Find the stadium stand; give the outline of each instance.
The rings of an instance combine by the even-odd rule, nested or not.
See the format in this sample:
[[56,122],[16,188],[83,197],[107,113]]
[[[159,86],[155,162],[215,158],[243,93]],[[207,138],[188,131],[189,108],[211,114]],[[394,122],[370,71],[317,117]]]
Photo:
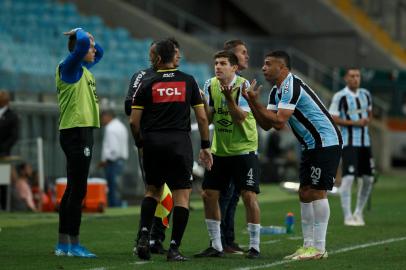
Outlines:
[[[99,95],[111,97],[120,96],[124,93],[131,76],[135,71],[149,66],[148,52],[152,39],[134,39],[125,28],[109,28],[99,16],[82,16],[73,3],[61,3],[51,0],[36,0],[30,1],[18,0],[14,1],[0,0],[0,56],[2,60],[0,67],[0,77],[4,83],[2,86],[13,91],[20,91],[24,89],[37,92],[54,92],[54,74],[56,65],[67,54],[66,39],[61,33],[78,26],[94,34],[96,41],[102,45],[105,51],[105,56],[102,62],[94,68],[94,72],[98,82],[98,91]],[[195,76],[201,86],[205,79],[209,77],[211,73],[209,67],[204,63],[194,63],[183,60],[182,70]]]

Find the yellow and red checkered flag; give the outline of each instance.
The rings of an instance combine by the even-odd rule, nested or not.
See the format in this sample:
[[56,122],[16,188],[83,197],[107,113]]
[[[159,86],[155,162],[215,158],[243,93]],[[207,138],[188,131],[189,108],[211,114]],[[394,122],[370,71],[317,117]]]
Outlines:
[[160,201],[156,208],[155,215],[157,217],[161,218],[162,220],[163,225],[169,228],[169,225],[168,216],[172,210],[173,204],[172,194],[169,188],[165,182],[164,186]]

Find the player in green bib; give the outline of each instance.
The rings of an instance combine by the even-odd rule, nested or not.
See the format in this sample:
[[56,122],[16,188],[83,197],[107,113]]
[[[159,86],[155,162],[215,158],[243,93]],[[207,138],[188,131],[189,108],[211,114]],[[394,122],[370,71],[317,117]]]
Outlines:
[[207,100],[205,107],[209,120],[214,124],[214,132],[211,149],[213,154],[213,165],[210,171],[206,171],[202,186],[205,211],[206,223],[211,241],[211,246],[195,256],[200,257],[220,257],[224,255],[220,231],[221,215],[218,201],[220,192],[227,189],[232,181],[237,189],[241,194],[246,210],[250,238],[247,258],[254,259],[259,257],[260,211],[257,200],[257,193],[259,193],[258,162],[256,151],[258,147],[258,138],[255,120],[246,101],[241,94],[243,89],[249,88],[249,82],[236,74],[238,67],[238,60],[234,53],[227,51],[220,51],[214,55],[215,65],[215,76],[207,81],[205,85],[205,96]]
[[103,50],[95,41],[92,35],[79,27],[63,34],[69,36],[68,47],[70,54],[56,67],[56,84],[60,114],[59,125],[61,146],[65,154],[67,162],[67,185],[59,207],[59,232],[58,243],[55,249],[55,256],[70,256],[91,258],[97,256],[79,244],[79,234],[82,210],[82,202],[87,192],[87,181],[92,154],[93,140],[93,129],[100,127],[98,99],[96,93],[96,84],[93,74],[88,70],[93,66],[103,57]]

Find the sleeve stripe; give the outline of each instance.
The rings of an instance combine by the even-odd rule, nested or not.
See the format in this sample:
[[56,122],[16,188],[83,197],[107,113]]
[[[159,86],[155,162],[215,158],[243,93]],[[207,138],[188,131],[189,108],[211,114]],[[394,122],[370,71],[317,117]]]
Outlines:
[[204,107],[204,104],[199,104],[192,106],[193,108],[198,107]]
[[144,106],[132,105],[134,106],[131,106],[132,109],[144,109]]

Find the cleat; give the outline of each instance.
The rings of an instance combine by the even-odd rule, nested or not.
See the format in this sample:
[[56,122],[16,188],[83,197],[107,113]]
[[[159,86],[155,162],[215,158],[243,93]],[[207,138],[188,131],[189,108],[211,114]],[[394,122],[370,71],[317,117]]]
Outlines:
[[97,256],[89,251],[85,247],[78,244],[76,245],[72,245],[68,252],[68,256],[73,257],[91,258],[96,258]]
[[353,215],[354,225],[352,226],[365,226],[365,222],[362,216],[363,215]]
[[248,252],[246,256],[246,258],[251,259],[258,259],[260,256],[260,252],[258,251],[254,248],[250,248],[248,251]]
[[57,256],[68,256],[69,249],[69,247],[70,249],[69,244],[57,244],[56,248],[55,246],[54,254]]
[[292,260],[293,258],[302,254],[306,252],[304,251],[306,251],[307,247],[303,247],[303,246],[299,248],[292,254],[288,255],[284,257],[284,260]]
[[148,232],[146,233],[142,233],[138,241],[136,248],[136,253],[139,258],[143,260],[149,260],[151,257],[150,247],[149,240],[149,236]]
[[244,253],[245,252],[237,250],[230,246],[225,246],[224,249],[224,253],[231,254],[240,254],[240,255]]
[[188,261],[189,259],[181,254],[178,249],[179,248],[170,247],[167,253],[167,261]]
[[224,251],[225,253],[234,254],[243,254],[244,252],[244,250],[240,247],[239,246],[237,243],[233,242],[229,244],[224,247]]
[[152,241],[150,243],[150,252],[153,254],[164,254],[168,252],[169,251],[165,250],[161,242],[157,240],[155,241],[153,242],[155,243],[151,243]]
[[355,221],[353,217],[354,216],[348,216],[350,217],[346,217],[344,220],[344,225],[347,226],[357,226],[355,225]]
[[236,251],[240,252],[244,252],[244,251],[238,244],[238,243],[233,242],[228,245],[228,246],[235,250]]
[[203,257],[222,257],[224,256],[224,252],[223,251],[219,251],[212,247],[210,247],[199,253],[194,255],[194,257],[200,258]]
[[328,258],[328,254],[327,251],[323,251],[323,252],[319,250],[314,247],[308,247],[305,252],[300,255],[293,257],[292,260],[311,260],[326,259]]

